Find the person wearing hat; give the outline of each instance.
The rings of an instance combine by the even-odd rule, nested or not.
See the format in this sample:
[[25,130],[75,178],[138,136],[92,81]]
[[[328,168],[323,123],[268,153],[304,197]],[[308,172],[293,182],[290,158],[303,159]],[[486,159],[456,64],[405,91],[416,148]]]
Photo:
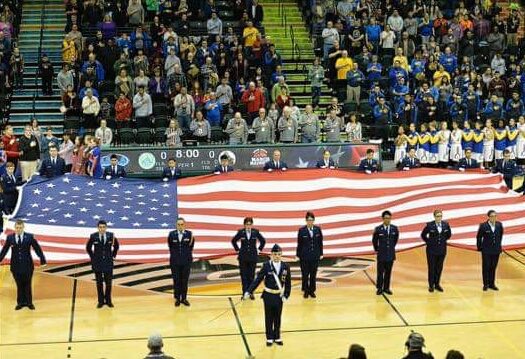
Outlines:
[[399,231],[397,226],[391,224],[392,213],[388,211],[383,211],[382,216],[383,223],[375,228],[372,241],[374,249],[377,254],[377,277],[376,284],[377,290],[376,294],[380,295],[384,293],[391,295],[393,294],[390,288],[391,274],[394,261],[396,256],[395,253],[395,247],[399,238]]
[[163,346],[163,339],[161,335],[157,333],[156,333],[149,335],[147,346],[149,350],[149,354],[143,359],[175,359],[171,356],[169,356],[165,354],[162,350]]
[[408,354],[402,359],[432,359],[434,358],[431,353],[424,353],[423,350],[425,339],[420,333],[412,332],[407,339],[404,346],[408,349]]
[[227,154],[223,154],[220,158],[220,165],[217,165],[214,170],[214,174],[220,174],[224,173],[233,172],[234,170],[233,165],[232,167],[229,163],[229,158]]
[[316,299],[316,279],[319,262],[323,257],[323,235],[320,227],[314,225],[315,217],[314,213],[310,212],[307,212],[305,217],[306,221],[306,225],[302,227],[298,230],[296,255],[300,261],[303,297],[306,299],[309,296]]
[[290,268],[288,264],[281,261],[282,249],[277,243],[272,247],[271,254],[271,259],[263,264],[256,278],[244,294],[243,299],[248,299],[258,286],[264,279],[264,290],[262,296],[264,302],[265,314],[266,342],[266,346],[272,346],[273,343],[282,346],[283,342],[280,335],[281,318],[283,303],[287,301],[291,292],[291,277]]
[[[243,222],[244,228],[239,230],[233,238],[231,242],[235,250],[238,254],[239,266],[242,285],[242,293],[245,293],[255,277],[255,271],[259,252],[263,250],[266,242],[264,237],[261,234],[258,229],[252,228],[253,222],[253,217],[246,217]],[[249,299],[255,300],[253,294],[251,294]],[[241,248],[237,244],[240,239],[241,243]],[[259,245],[257,248],[257,241],[259,241]]]

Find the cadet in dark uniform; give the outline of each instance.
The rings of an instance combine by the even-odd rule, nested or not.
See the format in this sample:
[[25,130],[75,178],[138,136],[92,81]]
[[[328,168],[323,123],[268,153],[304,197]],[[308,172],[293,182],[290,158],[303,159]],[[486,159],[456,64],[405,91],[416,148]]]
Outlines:
[[447,249],[447,242],[451,237],[451,229],[448,223],[442,220],[443,214],[441,210],[435,210],[433,214],[435,220],[427,223],[421,234],[421,237],[426,244],[426,251],[428,267],[428,274],[429,292],[433,292],[435,289],[443,293],[443,289],[440,285],[440,280]]
[[303,297],[306,298],[309,296],[316,299],[316,278],[319,262],[323,257],[323,235],[320,227],[314,225],[315,217],[312,212],[307,212],[305,217],[306,221],[306,226],[301,227],[298,231],[297,240],[297,246],[296,255],[300,261],[302,281],[302,285]]
[[273,152],[273,159],[266,162],[263,168],[264,171],[271,172],[275,170],[277,170],[286,171],[288,168],[287,164],[283,161],[281,159],[281,151],[277,149],[276,148]]
[[[245,293],[250,285],[255,280],[255,271],[259,252],[263,250],[266,242],[264,237],[260,233],[258,229],[252,228],[253,222],[253,218],[247,216],[244,220],[244,229],[240,229],[234,237],[231,242],[235,250],[238,254],[239,266],[242,285],[242,293]],[[240,249],[237,243],[240,239],[241,243]],[[253,300],[255,299],[252,293],[249,297]],[[257,239],[259,242],[259,246],[257,249]]]
[[272,247],[271,254],[271,260],[264,263],[255,280],[244,294],[244,299],[247,299],[255,290],[264,279],[264,291],[262,295],[265,311],[266,345],[270,346],[274,343],[278,345],[283,345],[280,335],[281,318],[283,303],[289,298],[291,291],[291,277],[290,268],[288,264],[281,261],[282,249],[276,244]]
[[497,215],[495,210],[489,210],[487,214],[489,220],[480,224],[477,234],[477,250],[482,252],[482,266],[483,290],[486,291],[490,288],[497,291],[498,289],[495,284],[495,280],[496,270],[502,248],[501,245],[504,232],[503,226],[501,222],[497,221]]
[[5,214],[12,214],[16,206],[18,198],[18,191],[17,187],[25,183],[25,181],[22,181],[20,177],[16,176],[14,172],[15,170],[15,165],[11,162],[7,162],[6,167],[6,173],[1,177],[0,184],[2,188],[3,204],[3,210]]
[[64,175],[65,171],[65,160],[58,156],[58,149],[54,146],[49,146],[49,156],[43,160],[39,171],[40,175],[49,178],[51,178]]
[[119,249],[119,243],[112,232],[107,232],[107,225],[106,221],[100,220],[98,223],[98,232],[92,233],[86,246],[86,250],[91,260],[92,268],[95,274],[96,283],[98,298],[97,308],[102,308],[105,303],[110,308],[114,307],[111,296],[111,292],[113,272],[113,261],[116,256]]
[[492,169],[492,173],[501,173],[507,186],[509,190],[512,190],[513,182],[513,177],[518,173],[518,167],[515,161],[511,159],[511,152],[506,148],[503,152],[503,159],[497,159],[496,164]]
[[217,165],[214,170],[214,174],[218,174],[232,172],[234,171],[234,167],[229,164],[229,157],[225,154],[223,154],[220,158],[220,165]]
[[17,304],[14,310],[19,310],[26,305],[31,311],[35,309],[32,300],[32,290],[31,285],[34,268],[33,259],[31,255],[31,246],[40,259],[41,266],[46,266],[46,260],[41,248],[32,234],[24,233],[24,222],[18,219],[15,224],[15,233],[8,235],[5,243],[0,253],[0,263],[4,258],[12,246],[10,269],[17,286]]
[[179,307],[181,303],[187,306],[191,306],[187,299],[188,283],[192,261],[193,261],[192,253],[195,241],[191,231],[185,230],[185,220],[182,218],[178,218],[176,224],[178,229],[170,232],[168,238],[168,244],[170,252],[170,264],[174,286],[174,290],[175,306]]
[[118,156],[114,154],[112,154],[110,160],[110,166],[105,167],[104,170],[104,177],[108,180],[118,178],[122,178],[127,176],[124,166],[119,165],[118,162]]
[[170,181],[171,180],[178,179],[181,175],[181,169],[176,166],[176,159],[171,157],[168,161],[168,167],[164,168],[163,171],[162,177],[164,182]]
[[377,160],[373,158],[374,156],[374,150],[372,149],[367,149],[366,154],[366,158],[362,160],[361,161],[359,165],[359,170],[368,174],[374,173],[378,171],[378,164]]
[[480,168],[480,164],[475,160],[477,159],[472,158],[472,151],[470,148],[466,148],[468,149],[465,149],[465,157],[460,159],[457,166],[458,170],[463,171],[467,169]]
[[390,295],[393,294],[390,288],[391,273],[394,261],[396,257],[395,253],[395,249],[399,236],[399,232],[396,226],[391,224],[391,217],[392,215],[390,211],[384,211],[382,214],[383,224],[375,228],[372,241],[374,249],[377,253],[377,279],[376,284],[377,290],[376,294],[379,295],[385,293]]

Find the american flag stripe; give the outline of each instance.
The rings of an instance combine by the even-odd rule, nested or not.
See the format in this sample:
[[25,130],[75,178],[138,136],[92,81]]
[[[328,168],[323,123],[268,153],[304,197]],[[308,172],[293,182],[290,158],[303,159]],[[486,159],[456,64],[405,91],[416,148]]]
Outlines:
[[[432,210],[442,208],[454,234],[449,244],[474,250],[478,224],[486,219],[488,209],[496,209],[505,227],[504,245],[510,249],[525,247],[525,225],[522,218],[525,208],[524,198],[507,191],[500,175],[485,173],[481,171],[462,173],[436,169],[421,169],[417,171],[380,173],[370,176],[353,172],[317,170],[295,170],[284,173],[238,172],[217,176],[205,176],[181,179],[174,189],[156,181],[119,181],[124,198],[130,206],[119,208],[119,198],[114,199],[116,213],[110,213],[115,222],[112,227],[121,245],[117,260],[133,262],[165,262],[169,257],[166,239],[169,230],[173,229],[176,215],[184,217],[196,237],[195,258],[212,258],[233,254],[230,239],[242,225],[243,217],[250,216],[255,217],[255,225],[269,242],[266,251],[272,243],[279,243],[287,256],[295,255],[297,229],[304,224],[304,215],[307,210],[313,211],[325,237],[324,250],[326,256],[348,256],[374,253],[371,244],[372,231],[380,222],[380,213],[387,208],[394,213],[393,223],[400,227],[400,240],[396,249],[405,250],[424,245],[419,236],[424,224],[432,219]],[[32,221],[40,206],[26,224],[26,231],[36,235],[50,262],[73,262],[86,261],[85,244],[96,223],[92,214],[113,211],[96,205],[106,204],[95,199],[88,201],[91,205],[83,214],[84,226],[61,222],[60,216],[77,213],[67,208],[68,201],[55,208],[49,208],[46,214],[57,213],[57,221],[51,224],[42,220]],[[16,218],[25,218],[33,205],[34,186],[27,185]],[[158,203],[150,203],[158,193],[160,200],[163,189],[170,192],[170,208],[162,215],[163,207]],[[144,224],[133,229],[131,221],[118,221],[121,217],[145,207],[132,220]],[[91,196],[96,194],[94,190],[108,185],[107,180],[78,187],[90,188]],[[73,184],[66,183],[62,191],[67,193]],[[72,207],[81,208],[84,204],[79,200]],[[147,194],[132,198],[135,192]],[[78,177],[73,182],[90,180]],[[159,207],[153,211],[147,211],[152,206]],[[11,220],[7,228],[14,227]]]

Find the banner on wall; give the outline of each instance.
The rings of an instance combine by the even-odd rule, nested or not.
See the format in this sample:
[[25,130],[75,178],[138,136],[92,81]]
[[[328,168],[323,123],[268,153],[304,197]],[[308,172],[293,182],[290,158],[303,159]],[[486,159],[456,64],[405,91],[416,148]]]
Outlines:
[[328,149],[331,153],[331,157],[339,168],[356,169],[359,165],[360,160],[366,156],[366,151],[370,148],[374,150],[376,159],[380,161],[379,144],[357,143],[343,143],[339,144],[313,144],[273,145],[221,146],[204,146],[173,148],[142,148],[138,147],[128,148],[116,148],[103,150],[102,166],[109,166],[111,154],[117,154],[119,158],[119,164],[125,167],[128,174],[145,176],[150,175],[158,175],[166,167],[169,158],[174,158],[184,174],[211,172],[218,163],[221,156],[227,153],[231,163],[236,170],[254,170],[261,169],[267,161],[271,160],[274,149],[279,149],[281,153],[281,159],[291,168],[314,168],[318,160],[322,158],[323,151]]

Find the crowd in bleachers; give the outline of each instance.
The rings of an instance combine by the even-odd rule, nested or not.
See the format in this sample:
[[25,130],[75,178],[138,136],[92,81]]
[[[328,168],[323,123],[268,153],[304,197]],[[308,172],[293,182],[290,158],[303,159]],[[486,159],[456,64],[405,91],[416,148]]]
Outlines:
[[0,122],[3,123],[6,114],[5,111],[8,110],[8,97],[13,87],[21,87],[23,81],[22,76],[24,64],[24,60],[22,55],[16,45],[16,38],[18,33],[21,16],[20,2],[17,0],[8,0],[0,2]]
[[[203,143],[229,141],[232,145],[249,141],[271,142],[279,139],[284,142],[298,142],[298,110],[290,96],[281,68],[282,60],[274,45],[264,35],[260,26],[264,15],[263,7],[256,1],[161,1],[141,2],[137,0],[110,2],[86,1],[82,3],[74,0],[66,2],[67,23],[63,44],[63,66],[57,77],[63,103],[61,109],[65,116],[65,131],[85,133],[92,133],[103,119],[113,132],[112,144],[165,144],[179,147],[185,139]],[[308,119],[308,126],[318,126],[317,118],[314,124]],[[263,132],[277,132],[268,136]]]
[[470,148],[478,162],[491,163],[502,156],[503,150],[507,149],[523,164],[525,160],[525,87],[523,39],[519,33],[523,18],[518,4],[510,5],[508,16],[504,17],[498,3],[472,0],[458,1],[443,1],[401,0],[397,1],[363,0],[342,0],[338,1],[316,1],[311,7],[305,6],[317,41],[317,53],[323,60],[322,64],[314,63],[310,71],[313,104],[317,103],[323,72],[342,107],[342,115],[358,111],[363,125],[374,127],[374,136],[385,142],[395,137],[396,160],[400,160],[409,148],[415,148],[419,159],[426,164],[461,160],[465,148]]

